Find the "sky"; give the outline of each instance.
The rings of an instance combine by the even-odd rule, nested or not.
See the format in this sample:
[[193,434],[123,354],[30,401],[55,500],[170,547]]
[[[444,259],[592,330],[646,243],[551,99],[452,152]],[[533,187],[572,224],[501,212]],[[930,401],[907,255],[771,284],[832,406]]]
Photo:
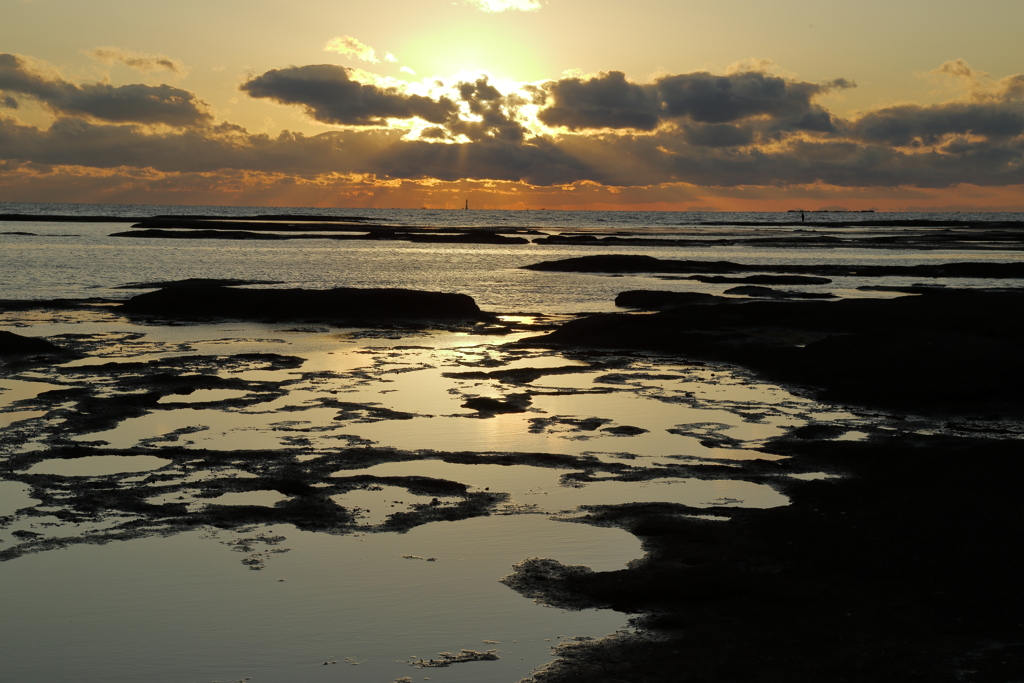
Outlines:
[[215,205],[416,208],[549,209],[743,211],[804,209],[1024,211],[1024,3],[1019,0],[862,0],[856,3],[827,0],[630,0],[374,0],[177,0],[171,3],[136,0],[0,0],[0,201]]

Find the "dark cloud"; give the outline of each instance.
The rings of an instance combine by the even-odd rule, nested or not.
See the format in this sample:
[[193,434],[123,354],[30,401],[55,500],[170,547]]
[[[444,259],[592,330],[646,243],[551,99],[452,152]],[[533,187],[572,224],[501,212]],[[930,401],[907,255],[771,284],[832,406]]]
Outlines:
[[1024,106],[1010,99],[999,102],[957,102],[928,106],[904,105],[876,110],[864,115],[851,126],[851,134],[862,141],[899,146],[934,146],[950,135],[974,135],[989,138],[1001,138],[1014,137],[1024,134]]
[[460,117],[460,105],[446,97],[435,100],[423,96],[407,94],[396,88],[383,88],[353,80],[351,70],[341,66],[329,65],[310,65],[279,70],[272,70],[251,79],[239,87],[253,97],[270,99],[285,104],[302,105],[311,117],[322,122],[342,125],[365,126],[386,124],[387,119],[404,119],[419,118],[438,125],[424,132],[424,137],[435,139],[449,139],[464,136],[473,142],[494,139],[522,143],[528,131],[517,118],[519,108],[528,102],[516,95],[504,95],[483,76],[474,82],[459,82],[456,87],[460,99],[473,116],[467,119]]
[[515,95],[505,96],[489,83],[485,75],[473,83],[467,82],[459,83],[458,88],[462,101],[467,103],[471,114],[480,117],[480,120],[464,120],[454,115],[446,125],[452,135],[463,135],[473,142],[490,138],[512,142],[522,142],[526,137],[527,130],[516,118],[519,108],[527,102]]
[[541,138],[526,144],[490,138],[465,144],[443,144],[420,141],[402,141],[403,131],[375,129],[326,132],[315,137],[286,131],[275,137],[252,133],[226,123],[209,129],[152,134],[131,126],[97,125],[78,120],[64,120],[45,131],[0,117],[0,160],[22,161],[50,165],[76,165],[107,169],[125,167],[149,168],[171,173],[202,173],[236,170],[289,174],[309,178],[324,174],[344,173],[371,174],[396,178],[455,180],[465,178],[524,181],[541,185],[570,183],[585,178],[608,179],[602,173],[569,154],[552,141]]
[[283,104],[295,104],[303,106],[311,117],[325,123],[362,126],[385,124],[387,119],[409,119],[417,117],[435,124],[445,123],[455,113],[456,105],[447,97],[436,101],[423,96],[406,94],[394,88],[382,88],[372,84],[364,84],[351,79],[350,70],[342,66],[323,64],[270,70],[241,84],[240,89],[255,98],[267,98]]
[[569,78],[547,83],[545,87],[550,95],[550,105],[539,113],[539,119],[548,126],[562,126],[570,130],[587,129],[632,129],[650,131],[658,126],[661,114],[657,93],[651,86],[643,86],[627,81],[623,72],[612,71],[584,80],[577,78]]
[[0,54],[0,92],[7,97],[18,95],[36,100],[57,116],[79,116],[115,123],[128,122],[146,124],[163,124],[178,127],[206,125],[213,119],[206,104],[192,93],[169,85],[152,86],[140,84],[117,86],[102,83],[77,85],[56,76],[43,74],[30,68],[22,58],[12,54]]
[[749,127],[738,126],[730,124],[702,124],[697,123],[684,125],[682,129],[689,144],[704,147],[734,147],[750,145],[753,141],[753,130]]
[[[253,133],[229,124],[155,134],[137,126],[95,124],[73,119],[61,120],[46,131],[0,117],[0,160],[104,168],[134,167],[174,173],[200,173],[250,171],[313,178],[322,174],[364,174],[413,180],[435,178],[441,180],[478,179],[520,181],[543,187],[585,181],[620,187],[679,182],[722,187],[821,183],[842,186],[897,186],[944,187],[964,182],[982,185],[1024,184],[1024,136],[998,142],[957,139],[938,150],[921,153],[845,139],[812,140],[797,138],[765,148],[708,145],[716,135],[728,135],[723,128],[662,130],[652,134],[569,135],[513,141],[490,137],[460,144],[402,140],[406,131],[381,129],[334,131],[314,136],[285,132],[275,137]],[[706,136],[693,144],[695,134]]]
[[533,138],[527,143],[521,144],[490,138],[485,140],[462,144],[440,144],[418,141],[404,142],[390,146],[372,162],[371,166],[378,175],[409,179],[435,178],[441,180],[478,179],[520,181],[539,186],[562,185],[587,179],[602,183],[611,179],[603,169],[595,167],[568,152],[554,141],[546,138]]
[[837,79],[821,84],[788,80],[759,71],[749,71],[720,76],[702,72],[664,76],[647,85],[629,82],[622,72],[612,71],[587,79],[569,78],[547,83],[544,87],[550,96],[550,105],[541,111],[540,119],[550,126],[564,126],[570,130],[587,129],[630,129],[646,131],[654,130],[664,121],[681,120],[698,144],[720,146],[730,139],[748,145],[754,137],[737,129],[704,127],[710,125],[732,124],[759,117],[767,120],[758,127],[768,133],[784,131],[833,132],[834,125],[831,115],[812,100],[817,96],[836,89],[856,87],[852,81]]
[[720,77],[704,71],[660,78],[655,82],[665,107],[665,115],[671,117],[685,117],[700,123],[728,123],[756,116],[766,115],[778,118],[800,116],[811,108],[810,99],[822,91],[822,86],[809,83],[793,82],[761,72],[744,72]]
[[[342,67],[314,66],[270,71],[241,86],[249,94],[307,107],[321,120],[361,126],[314,135],[286,132],[271,138],[228,123],[171,130],[66,117],[45,130],[0,115],[0,162],[107,169],[132,168],[179,174],[274,174],[296,180],[339,175],[414,180],[495,180],[551,187],[584,182],[619,188],[678,183],[726,188],[810,185],[853,187],[946,187],[962,183],[995,186],[1024,184],[1024,126],[1021,97],[1024,78],[1014,77],[981,85],[961,101],[926,106],[910,105],[882,108],[848,121],[832,115],[815,102],[818,96],[834,88],[850,87],[844,80],[818,84],[789,80],[753,71],[715,77],[704,73],[667,76],[645,86],[632,83],[616,71],[588,79],[565,79],[519,94],[502,92],[485,78],[455,84],[453,98],[434,100],[357,82]],[[543,102],[542,117],[573,130],[555,135],[532,135],[525,124],[523,108]],[[434,123],[413,140],[407,130],[364,126],[394,118],[419,117]]]

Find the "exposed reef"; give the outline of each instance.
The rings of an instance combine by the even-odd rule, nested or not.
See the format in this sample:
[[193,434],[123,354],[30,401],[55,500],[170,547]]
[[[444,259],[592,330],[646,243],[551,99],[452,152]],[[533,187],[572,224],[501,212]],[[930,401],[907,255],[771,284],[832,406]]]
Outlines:
[[[521,412],[531,433],[569,432],[574,439],[603,434],[639,441],[645,432],[606,413],[552,414],[534,410],[543,394],[624,391],[640,395],[663,383],[674,387],[658,401],[698,408],[688,389],[713,382],[718,361],[736,364],[831,400],[854,403],[866,427],[854,438],[838,417],[822,417],[745,450],[751,461],[699,460],[669,455],[644,468],[632,466],[634,455],[412,450],[379,447],[344,432],[348,425],[424,418],[340,391],[386,376],[371,360],[341,376],[322,369],[301,372],[305,359],[281,353],[198,353],[170,342],[152,345],[126,334],[54,335],[49,341],[0,333],[0,348],[36,342],[93,356],[88,364],[35,365],[25,379],[57,386],[13,403],[13,410],[43,413],[0,431],[2,480],[22,483],[36,502],[0,519],[14,541],[0,547],[0,561],[71,545],[163,535],[209,526],[250,534],[232,542],[249,570],[259,570],[284,538],[247,531],[252,525],[283,524],[328,533],[407,530],[423,523],[531,511],[509,504],[509,494],[439,477],[367,473],[375,465],[433,460],[451,464],[525,465],[561,470],[567,485],[689,477],[766,483],[788,496],[792,505],[762,510],[659,502],[587,505],[573,510],[570,522],[621,528],[641,538],[646,555],[615,571],[596,571],[539,557],[520,561],[503,583],[530,598],[562,609],[611,608],[630,615],[639,633],[562,643],[556,661],[531,677],[537,683],[791,683],[911,681],[926,683],[1012,683],[1024,679],[1019,543],[1024,527],[1019,499],[1024,332],[1024,293],[918,286],[888,289],[918,296],[834,301],[756,301],[691,292],[626,291],[615,304],[644,312],[588,315],[560,324],[550,335],[502,346],[503,357],[471,353],[432,368],[443,377],[466,382],[454,395],[474,420]],[[131,284],[125,288],[161,288],[112,310],[138,315],[192,318],[368,320],[376,327],[361,334],[388,336],[387,319],[487,320],[469,297],[389,290],[239,289],[260,282],[198,280]],[[226,413],[266,410],[267,429],[283,435],[281,448],[202,448],[188,441],[200,427],[186,426],[116,448],[99,434],[135,417],[189,409],[166,401],[212,390],[234,393],[196,405]],[[645,257],[599,257],[598,274],[627,258],[635,272],[696,272],[692,279],[748,285],[828,284],[824,266],[751,267],[727,262],[636,261]],[[45,474],[33,469],[48,461],[68,462],[95,457],[162,459],[150,470],[88,476]],[[1020,263],[935,265],[909,274],[917,277],[1019,277]],[[667,430],[711,448],[736,448],[733,426],[704,422]],[[401,488],[383,518],[373,520],[346,495]],[[494,652],[466,651],[408,663],[429,668],[496,658]],[[409,358],[424,347],[394,346],[377,352],[392,359],[388,374],[421,367]],[[501,367],[548,347],[562,350],[548,367]],[[748,427],[785,399],[736,407]],[[273,504],[224,504],[223,495],[280,494]],[[305,399],[270,407],[300,386],[319,388]],[[574,388],[572,374],[602,372],[594,387]],[[326,426],[300,423],[305,411],[327,411]],[[651,264],[690,263],[706,270],[654,271]],[[329,447],[308,445],[315,429],[331,435]],[[753,281],[755,277],[816,278],[827,282]],[[566,376],[563,386],[532,386],[547,376]],[[725,277],[702,274],[752,271],[773,275]],[[638,357],[649,363],[642,373],[626,371]],[[797,410],[782,404],[780,425]],[[136,344],[134,361],[118,349]],[[820,480],[797,480],[803,473],[820,473]],[[843,408],[819,405],[825,416]]]
[[1001,404],[1019,404],[1019,388],[1024,380],[1024,319],[1015,313],[1024,309],[1024,293],[1013,291],[953,290],[936,289],[922,294],[885,300],[853,299],[831,302],[797,301],[734,301],[667,292],[629,292],[619,295],[618,305],[657,309],[655,314],[641,315],[617,313],[593,315],[565,323],[551,334],[522,342],[547,347],[585,347],[658,350],[735,363],[757,370],[773,380],[816,387],[824,400],[877,403],[897,407],[944,409],[998,410]]
[[155,291],[138,295],[123,303],[122,309],[130,314],[188,317],[215,317],[264,320],[320,319],[329,320],[382,320],[395,319],[418,320],[479,320],[485,317],[471,297],[461,294],[428,292],[400,289],[372,289],[338,288],[326,290],[282,289],[243,289],[202,282],[185,285],[181,283]]
[[807,292],[784,290],[779,290],[767,287],[755,285],[744,285],[731,288],[724,291],[725,294],[776,299],[831,299],[838,298],[835,294],[824,292]]
[[661,259],[644,255],[595,255],[535,263],[524,267],[529,270],[563,272],[608,273],[620,274],[631,273],[677,273],[700,274],[779,273],[819,276],[856,276],[879,277],[883,276],[985,278],[1024,278],[1024,263],[1004,263],[968,262],[906,266],[825,264],[765,264],[753,265],[722,261],[708,261]]
[[787,484],[792,505],[771,510],[720,510],[729,523],[693,519],[686,508],[653,503],[591,508],[590,522],[624,527],[643,539],[648,556],[619,571],[591,572],[525,562],[508,581],[525,595],[558,607],[608,606],[633,615],[642,633],[559,645],[559,659],[529,680],[538,683],[752,681],[763,683],[877,682],[892,681],[1010,683],[1024,673],[1024,641],[1020,636],[1019,616],[1024,602],[1017,587],[1019,563],[1011,540],[1024,531],[1014,489],[1020,473],[1019,441],[940,437],[880,438],[863,443],[789,438],[774,441],[764,450],[790,455],[827,471],[843,471],[844,478]]
[[[306,233],[255,232],[236,228],[206,229],[152,229],[124,231],[110,234],[114,237],[176,239],[201,239],[269,241],[311,239],[324,240],[387,240],[434,243],[471,244],[526,244],[531,241],[525,237],[504,235],[492,231],[474,230],[452,234],[444,234],[417,232],[409,229],[399,230],[390,228],[344,234],[317,232],[304,225],[300,227]],[[359,226],[360,231],[367,230],[366,226]],[[266,230],[264,226],[251,226]],[[283,229],[275,226],[275,230]]]
[[[223,220],[223,216],[192,214],[186,216],[174,215],[143,216],[121,215],[96,215],[74,214],[70,215],[6,213],[0,215],[0,221],[23,222],[69,222],[73,223],[128,222],[160,222],[167,223],[177,221],[194,222]],[[322,215],[282,214],[260,214],[249,216],[241,216],[237,219],[242,222],[264,222],[272,225],[290,222],[312,222],[342,224],[347,223],[364,223],[373,219],[360,216],[342,216],[334,217]]]
[[[588,522],[622,527],[642,538],[648,554],[621,571],[596,572],[528,559],[505,581],[528,597],[563,608],[609,607],[632,615],[639,632],[559,645],[557,660],[527,680],[536,683],[623,683],[733,681],[767,683],[917,681],[932,683],[1011,683],[1024,677],[1024,644],[1019,625],[1024,598],[1017,588],[1017,554],[1010,541],[1024,532],[1024,521],[1014,488],[1024,469],[1020,458],[1024,343],[1024,292],[921,288],[916,296],[884,300],[750,302],[672,292],[623,292],[616,303],[659,312],[645,315],[613,314],[586,316],[527,343],[572,348],[649,349],[737,363],[779,380],[812,385],[823,398],[857,402],[869,408],[946,415],[945,430],[908,435],[875,428],[864,440],[838,440],[843,428],[825,423],[804,425],[758,449],[833,476],[811,481],[779,480],[792,505],[772,510],[720,509],[728,523],[695,518],[693,508],[659,503],[589,506]],[[1001,416],[1016,425],[1007,429],[986,422]]]
[[67,352],[60,347],[40,338],[23,336],[7,331],[0,330],[0,356],[7,356],[44,354],[62,354]]
[[618,231],[611,233],[594,232],[553,234],[536,240],[537,244],[588,246],[676,247],[699,248],[743,245],[749,247],[792,248],[923,249],[950,248],[980,250],[1019,249],[1024,239],[1023,223],[1012,221],[1002,222],[904,221],[898,220],[837,221],[801,223],[797,222],[740,221],[682,224],[682,230],[658,232],[641,235]]

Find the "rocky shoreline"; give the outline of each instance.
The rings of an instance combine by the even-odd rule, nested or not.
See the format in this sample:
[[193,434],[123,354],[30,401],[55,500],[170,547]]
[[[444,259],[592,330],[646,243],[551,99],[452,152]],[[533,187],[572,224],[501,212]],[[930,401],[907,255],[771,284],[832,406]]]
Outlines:
[[[861,440],[838,439],[846,430],[822,421],[792,430],[759,446],[768,459],[744,463],[745,478],[772,482],[793,504],[771,509],[716,508],[717,521],[702,518],[708,510],[670,502],[584,506],[575,522],[622,528],[642,539],[646,555],[618,571],[595,572],[550,561],[521,561],[505,582],[528,597],[566,610],[600,606],[632,615],[637,633],[561,644],[555,661],[529,679],[538,683],[892,681],[1011,683],[1024,674],[1024,639],[1017,545],[1024,523],[1019,504],[1024,327],[1020,291],[923,289],[921,294],[891,299],[766,301],[670,292],[624,291],[617,303],[634,311],[578,317],[517,345],[521,349],[554,348],[593,367],[616,368],[633,354],[657,354],[662,362],[712,362],[738,365],[825,401],[844,403],[866,419]],[[197,514],[181,503],[153,504],[112,477],[96,489],[70,486],[52,474],[25,475],[42,500],[64,507],[69,520],[86,520],[109,511],[141,518],[111,532],[109,540],[210,525],[231,527],[283,522],[321,531],[353,528],[353,513],[329,499],[347,491],[394,484],[435,499],[392,518],[381,530],[490,514],[505,498],[439,478],[330,477],[349,462],[418,460],[424,454],[372,449],[356,442],[300,467],[278,453],[247,451],[245,463],[229,452],[152,450],[172,459],[182,473],[153,474],[177,494],[211,498],[227,492],[274,490],[293,498],[279,506],[211,507]],[[40,394],[39,405],[66,405],[64,433],[48,451],[19,455],[4,466],[13,473],[42,458],[149,454],[145,448],[119,449],[67,442],[71,435],[108,429],[126,418],[161,409],[164,397],[212,389],[234,389],[248,396],[221,401],[227,407],[258,404],[282,395],[282,387],[216,376],[229,363],[266,369],[299,368],[301,358],[252,353],[221,358],[184,356],[138,363],[114,362],[69,370],[86,384]],[[469,297],[390,290],[327,290],[240,289],[212,280],[147,285],[160,288],[118,305],[122,313],[175,321],[206,317],[237,319],[402,321],[413,329],[423,320],[499,330]],[[510,388],[503,398],[471,397],[463,404],[484,418],[527,409],[538,376],[579,371],[577,367],[495,370],[485,367],[456,374],[464,380],[499,380]],[[579,468],[574,457],[520,453],[430,453],[444,462],[522,464]],[[60,346],[9,334],[0,339],[8,363],[51,363]],[[323,396],[318,403],[346,420],[403,420],[414,416]],[[213,478],[197,487],[182,478],[190,468],[216,470],[228,455],[255,478]],[[707,478],[737,476],[732,465],[708,463],[651,468],[644,476],[691,473]],[[590,461],[577,478],[638,476],[624,463]],[[45,539],[6,548],[0,560],[49,548]],[[892,427],[921,416],[937,427],[929,433]],[[579,430],[618,429],[629,438],[629,425],[607,428],[600,422],[568,425]],[[811,482],[782,476],[803,470],[831,475]]]
[[538,683],[693,681],[782,683],[836,681],[1012,682],[1024,678],[1024,599],[1017,585],[1021,562],[1014,543],[1024,529],[1024,520],[1015,489],[1024,467],[1021,460],[1024,329],[1019,315],[1024,299],[1019,291],[948,290],[889,300],[847,300],[836,302],[748,302],[667,292],[625,292],[619,305],[657,311],[652,314],[602,314],[568,322],[549,335],[526,342],[557,348],[644,349],[739,364],[774,380],[800,386],[822,400],[851,403],[888,421],[923,414],[946,422],[943,433],[904,435],[878,427],[860,442],[834,440],[842,430],[809,424],[761,448],[838,477],[783,485],[793,504],[782,509],[729,511],[727,524],[693,519],[691,509],[661,505],[593,507],[589,520],[627,529],[642,539],[648,555],[625,570],[599,573],[549,570],[538,580],[523,566],[510,584],[542,602],[564,607],[607,606],[633,615],[640,633],[560,646],[558,660],[529,680]]

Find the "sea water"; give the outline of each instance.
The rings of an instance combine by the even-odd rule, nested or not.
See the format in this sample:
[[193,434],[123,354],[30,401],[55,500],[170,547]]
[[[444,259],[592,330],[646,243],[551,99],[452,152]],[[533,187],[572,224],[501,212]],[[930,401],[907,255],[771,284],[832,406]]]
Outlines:
[[[1008,262],[1024,258],[1020,250],[981,251],[974,249],[877,249],[753,246],[749,244],[672,247],[527,245],[469,245],[311,239],[268,242],[239,240],[167,239],[135,239],[109,236],[127,229],[132,221],[103,223],[0,221],[0,298],[23,299],[102,297],[124,300],[138,291],[117,288],[128,284],[211,277],[273,282],[275,286],[315,288],[348,287],[393,287],[469,294],[485,310],[497,313],[571,313],[614,310],[614,294],[631,289],[687,290],[719,294],[730,285],[672,281],[646,275],[627,275],[611,278],[594,274],[537,272],[521,268],[534,263],[600,253],[652,255],[664,259],[729,260],[747,264],[826,263],[904,265],[958,261]],[[794,221],[794,214],[772,213],[526,211],[436,211],[428,210],[138,206],[0,203],[0,214],[17,213],[45,215],[139,217],[167,214],[213,216],[234,219],[261,214],[321,215],[332,218],[359,216],[380,224],[445,228],[534,229],[545,234],[594,231],[694,238],[725,233],[748,237],[790,234],[793,226],[773,228],[773,224]],[[814,213],[815,222],[900,219],[1021,221],[1024,214],[916,214]],[[839,276],[828,286],[814,291],[838,291],[850,297],[869,279]],[[992,282],[957,280],[958,286],[989,286]],[[892,284],[912,284],[908,278],[891,278]],[[931,284],[948,284],[936,278]]]

